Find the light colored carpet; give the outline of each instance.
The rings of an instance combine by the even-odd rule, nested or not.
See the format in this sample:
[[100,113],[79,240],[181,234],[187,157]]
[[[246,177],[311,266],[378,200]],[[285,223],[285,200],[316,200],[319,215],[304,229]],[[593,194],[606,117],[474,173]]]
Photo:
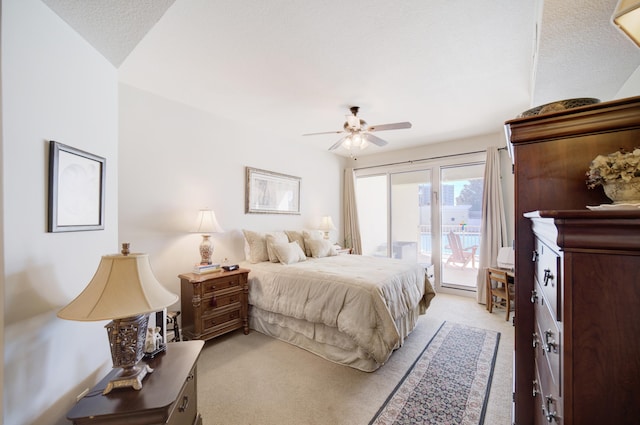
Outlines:
[[493,315],[473,299],[438,293],[425,315],[421,317],[416,328],[384,366],[371,374],[332,363],[306,351],[253,331],[248,336],[238,331],[207,342],[201,354],[198,366],[198,406],[205,425],[294,425],[367,425],[439,327],[446,320],[502,332],[485,420],[485,424],[506,425],[510,423],[512,373],[513,327],[505,319],[504,311],[495,309]]

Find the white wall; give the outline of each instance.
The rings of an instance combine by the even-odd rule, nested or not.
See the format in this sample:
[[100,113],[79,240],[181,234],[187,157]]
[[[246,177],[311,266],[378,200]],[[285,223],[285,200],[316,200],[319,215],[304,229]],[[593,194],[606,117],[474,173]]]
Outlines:
[[[364,156],[350,162],[350,166],[354,168],[361,168],[426,159],[486,150],[487,146],[506,147],[506,138],[503,132],[496,133],[458,140],[420,146],[415,148],[400,150],[388,153],[383,153]],[[511,162],[507,150],[500,150],[500,157],[502,185],[509,239],[513,241],[514,235],[514,188]],[[495,129],[499,132],[503,129]]]
[[[101,256],[117,251],[117,72],[109,63],[39,0],[2,0],[2,180],[3,192],[2,249],[4,268],[2,287],[4,295],[4,343],[3,416],[5,425],[37,424],[42,425],[67,423],[64,417],[75,402],[76,395],[112,367],[104,323],[87,323],[64,321],[56,317],[56,312],[80,292],[93,276]],[[47,204],[48,140],[55,140],[107,158],[105,231],[47,233]]]
[[[120,83],[119,213],[120,241],[132,243],[132,250],[149,253],[152,266],[159,280],[174,292],[179,293],[178,274],[188,272],[199,259],[198,247],[202,237],[189,232],[193,227],[198,210],[205,207],[213,209],[220,224],[227,232],[212,237],[214,246],[213,261],[219,261],[226,256],[232,262],[238,262],[243,258],[240,230],[244,228],[261,232],[290,229],[317,228],[323,215],[331,215],[337,228],[342,230],[341,197],[344,159],[326,151],[313,149],[297,140],[270,133],[269,129],[252,126],[251,120],[231,121]],[[245,166],[301,177],[301,215],[245,214]],[[332,233],[334,240],[340,235],[341,231]]]

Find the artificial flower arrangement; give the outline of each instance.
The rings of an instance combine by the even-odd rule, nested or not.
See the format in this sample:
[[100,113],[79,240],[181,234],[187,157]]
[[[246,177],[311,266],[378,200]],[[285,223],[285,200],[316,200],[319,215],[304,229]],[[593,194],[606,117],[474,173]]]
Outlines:
[[633,177],[640,177],[640,148],[636,148],[632,151],[628,151],[622,148],[618,151],[607,155],[599,155],[591,161],[589,170],[586,174],[587,178],[586,183],[588,188],[592,189],[599,185],[603,185],[618,180],[629,182]]

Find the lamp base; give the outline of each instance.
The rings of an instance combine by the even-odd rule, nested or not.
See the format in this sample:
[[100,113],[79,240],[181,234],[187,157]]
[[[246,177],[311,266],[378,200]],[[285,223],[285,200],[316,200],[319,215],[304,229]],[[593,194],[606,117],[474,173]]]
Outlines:
[[117,388],[126,388],[131,387],[136,390],[140,390],[142,387],[142,382],[146,375],[153,372],[152,368],[145,364],[124,369],[120,375],[109,382],[102,394],[105,395]]

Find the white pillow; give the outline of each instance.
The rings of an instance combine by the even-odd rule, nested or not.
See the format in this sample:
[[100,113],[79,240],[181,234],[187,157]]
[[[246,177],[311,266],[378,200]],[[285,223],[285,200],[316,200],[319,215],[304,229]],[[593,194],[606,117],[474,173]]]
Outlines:
[[263,233],[256,232],[248,230],[243,230],[243,233],[248,246],[248,251],[246,256],[248,261],[252,263],[257,263],[267,261],[269,260],[265,236]]
[[303,251],[304,252],[306,252],[305,248],[304,239],[302,232],[298,231],[285,230],[285,234],[287,235],[289,242],[297,242]]
[[267,233],[265,237],[268,257],[269,261],[274,263],[279,261],[275,252],[273,248],[274,243],[288,243],[289,241],[287,236],[284,232],[278,231],[280,232]]
[[337,252],[335,246],[328,240],[321,239],[319,240],[312,240],[308,241],[308,246],[311,252],[311,256],[315,258],[319,258],[331,256],[336,256]]
[[315,240],[323,240],[323,237],[322,232],[318,231],[309,231],[303,230],[302,235],[303,235],[304,243],[305,254],[309,257],[312,256],[311,250],[310,249],[309,242]]
[[277,256],[279,261],[284,264],[291,264],[296,263],[300,261],[305,261],[307,258],[297,242],[290,242],[286,243],[273,243],[272,246]]

